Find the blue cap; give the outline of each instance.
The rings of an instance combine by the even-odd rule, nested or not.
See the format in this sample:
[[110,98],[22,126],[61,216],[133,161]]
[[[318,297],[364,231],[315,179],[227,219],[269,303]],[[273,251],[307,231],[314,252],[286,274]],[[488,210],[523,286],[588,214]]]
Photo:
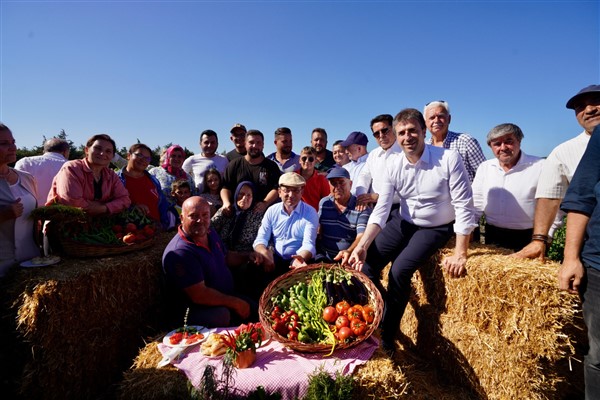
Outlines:
[[571,109],[575,109],[577,101],[581,98],[591,93],[596,93],[596,94],[600,93],[600,85],[590,85],[582,89],[566,103],[566,108]]
[[350,179],[350,175],[348,170],[342,167],[334,167],[329,171],[327,175],[327,179],[341,178],[345,178]]
[[366,146],[368,143],[368,138],[365,134],[361,132],[355,131],[356,132],[351,132],[347,138],[344,142],[340,143],[341,146],[346,147],[347,147],[353,144],[361,145]]

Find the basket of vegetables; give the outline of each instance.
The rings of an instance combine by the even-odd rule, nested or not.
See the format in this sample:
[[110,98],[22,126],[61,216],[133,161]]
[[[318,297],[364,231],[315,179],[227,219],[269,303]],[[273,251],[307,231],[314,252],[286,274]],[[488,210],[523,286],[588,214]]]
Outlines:
[[271,282],[264,291],[259,302],[259,318],[263,327],[276,340],[295,351],[332,354],[335,349],[345,349],[359,344],[371,335],[378,326],[383,314],[383,301],[380,293],[373,283],[361,272],[332,265],[315,265],[294,269]]
[[36,208],[32,213],[32,218],[43,221],[50,221],[47,225],[47,234],[53,250],[67,256],[83,258],[84,257],[102,257],[122,254],[143,249],[152,245],[157,231],[157,225],[145,215],[143,211],[135,207],[129,209],[118,214],[93,218],[89,216],[79,208],[57,204]]

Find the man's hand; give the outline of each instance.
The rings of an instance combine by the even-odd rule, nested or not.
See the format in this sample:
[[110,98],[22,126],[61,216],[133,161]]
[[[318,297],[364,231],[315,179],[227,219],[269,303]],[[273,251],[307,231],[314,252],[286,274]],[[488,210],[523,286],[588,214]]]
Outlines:
[[93,216],[103,214],[108,212],[108,207],[104,204],[100,202],[96,201],[88,201],[88,206],[84,209],[88,214]]
[[342,250],[338,252],[338,254],[332,260],[337,261],[341,260],[340,264],[345,267],[349,265],[349,261],[351,254],[352,253],[347,250]]
[[292,261],[290,267],[291,268],[293,269],[298,268],[305,267],[308,265],[307,264],[303,256],[299,255],[293,255],[292,257]]
[[466,272],[466,264],[467,258],[463,255],[457,255],[455,254],[445,258],[442,262],[442,267],[451,277],[456,278],[463,276]]
[[569,291],[567,292],[575,294],[579,293],[579,288],[585,274],[585,269],[579,258],[574,260],[564,260],[559,270],[558,277],[558,286],[560,290]]
[[370,206],[374,206],[377,201],[379,195],[375,193],[367,193],[357,196],[357,201],[355,209],[360,212],[364,211],[364,210]]
[[367,250],[365,249],[357,246],[354,250],[350,256],[348,260],[348,265],[352,268],[358,271],[361,271],[364,264],[365,258],[366,260]]
[[249,318],[250,314],[250,307],[249,303],[245,301],[240,298],[237,298],[237,302],[236,300],[232,305],[233,311],[237,314],[243,319]]
[[545,254],[546,246],[545,242],[535,240],[530,242],[530,243],[518,252],[514,253],[509,256],[519,258],[536,259],[536,258],[543,262],[545,261]]
[[259,213],[264,213],[268,207],[268,204],[264,201],[260,201],[262,202],[258,202],[254,207],[254,212]]
[[227,203],[229,204],[223,204],[222,209],[222,214],[227,217],[230,217],[234,215],[234,211],[233,207],[231,203]]
[[264,260],[264,259],[263,255],[255,251],[254,251],[250,253],[248,258],[250,262],[256,264],[254,265],[259,265],[263,264]]

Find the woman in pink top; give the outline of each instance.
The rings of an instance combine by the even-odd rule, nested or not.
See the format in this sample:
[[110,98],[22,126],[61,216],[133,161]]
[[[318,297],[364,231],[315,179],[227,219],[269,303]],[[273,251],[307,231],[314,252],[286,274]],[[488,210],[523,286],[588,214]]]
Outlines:
[[74,160],[66,162],[54,179],[46,204],[57,203],[81,208],[90,215],[111,214],[118,213],[130,206],[131,203],[128,192],[115,172],[108,167],[116,151],[116,144],[110,136],[103,134],[93,135],[87,142],[84,150],[85,156],[82,160]]
[[317,212],[318,210],[320,200],[330,194],[330,187],[327,178],[323,175],[319,174],[315,168],[316,156],[316,151],[313,147],[307,146],[302,149],[300,156],[300,170],[295,171],[299,174],[302,175],[306,182],[302,197],[302,201],[312,206]]

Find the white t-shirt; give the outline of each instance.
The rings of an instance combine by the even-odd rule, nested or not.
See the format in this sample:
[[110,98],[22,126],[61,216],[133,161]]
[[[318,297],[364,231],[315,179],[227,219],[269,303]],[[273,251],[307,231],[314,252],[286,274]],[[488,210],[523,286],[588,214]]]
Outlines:
[[50,191],[53,179],[59,171],[62,166],[67,160],[62,154],[51,152],[49,152],[42,155],[21,158],[15,165],[15,169],[27,172],[36,178],[37,192],[37,200],[38,206],[42,206],[46,203],[48,195]]
[[212,167],[218,170],[221,174],[222,177],[229,162],[227,158],[216,153],[215,156],[210,158],[199,155],[190,156],[183,162],[182,168],[185,172],[192,175],[194,179],[198,193],[202,193],[204,188],[204,173]]

